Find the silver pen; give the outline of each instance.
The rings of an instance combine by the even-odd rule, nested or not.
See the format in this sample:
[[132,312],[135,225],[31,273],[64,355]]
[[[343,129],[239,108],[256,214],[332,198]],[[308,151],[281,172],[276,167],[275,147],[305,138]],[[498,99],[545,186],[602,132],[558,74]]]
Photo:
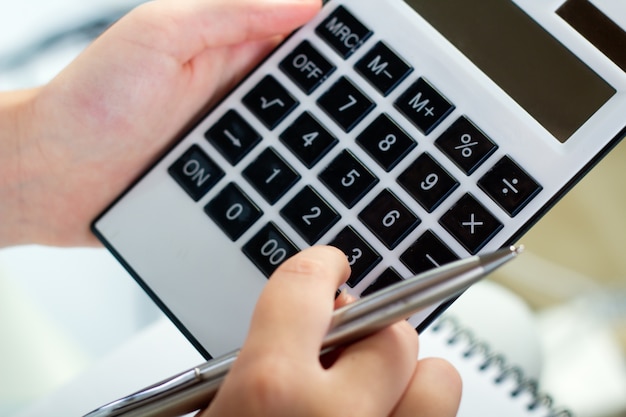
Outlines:
[[[426,307],[452,298],[458,295],[483,277],[518,255],[524,247],[511,247],[449,263],[395,284],[338,309],[333,314],[329,330],[324,340],[321,355],[338,346],[353,342],[406,318]],[[83,417],[167,417],[180,416],[203,408],[209,405],[238,355],[237,350],[222,356],[208,361],[194,368],[101,407]]]

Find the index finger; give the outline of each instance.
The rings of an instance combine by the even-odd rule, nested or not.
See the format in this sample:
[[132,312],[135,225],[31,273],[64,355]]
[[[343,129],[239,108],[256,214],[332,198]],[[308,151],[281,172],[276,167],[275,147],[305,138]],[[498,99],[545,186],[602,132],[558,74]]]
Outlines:
[[287,354],[308,360],[319,355],[322,342],[328,330],[332,313],[334,309],[334,297],[338,287],[349,277],[350,269],[345,255],[337,249],[329,246],[318,246],[306,249],[284,262],[271,276],[258,301],[254,312],[248,337],[243,349],[266,353],[274,351],[282,355]]

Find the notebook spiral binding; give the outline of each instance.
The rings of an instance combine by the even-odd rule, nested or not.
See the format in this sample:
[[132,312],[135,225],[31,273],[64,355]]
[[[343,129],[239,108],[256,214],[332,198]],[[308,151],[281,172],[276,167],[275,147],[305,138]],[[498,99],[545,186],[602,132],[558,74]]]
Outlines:
[[552,396],[539,391],[538,382],[531,378],[527,378],[521,368],[509,364],[503,355],[493,352],[487,343],[478,340],[471,331],[463,327],[456,318],[446,315],[442,315],[429,328],[435,333],[444,331],[451,335],[446,341],[451,345],[463,343],[468,347],[462,351],[463,358],[473,358],[480,354],[484,359],[478,367],[481,372],[496,367],[499,371],[493,381],[496,384],[501,384],[512,378],[515,382],[514,387],[509,393],[512,397],[516,397],[523,393],[530,393],[532,400],[527,406],[529,411],[535,410],[541,407],[550,412],[544,417],[575,417],[570,410],[562,408],[554,408],[554,402]]

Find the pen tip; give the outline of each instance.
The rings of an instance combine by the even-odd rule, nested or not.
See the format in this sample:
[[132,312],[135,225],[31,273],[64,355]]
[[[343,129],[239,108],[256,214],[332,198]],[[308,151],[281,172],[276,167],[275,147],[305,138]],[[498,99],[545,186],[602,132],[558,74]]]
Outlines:
[[521,245],[515,246],[510,246],[510,251],[516,255],[518,255],[522,253],[525,249],[525,246],[520,244]]
[[483,265],[488,273],[496,269],[505,263],[517,257],[524,249],[524,245],[512,245],[507,248],[503,248],[494,252],[485,254],[480,256]]

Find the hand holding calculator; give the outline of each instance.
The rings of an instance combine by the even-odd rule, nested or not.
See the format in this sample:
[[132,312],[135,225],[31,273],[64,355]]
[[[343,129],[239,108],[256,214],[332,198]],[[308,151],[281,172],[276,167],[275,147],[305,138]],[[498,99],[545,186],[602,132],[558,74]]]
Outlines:
[[[292,35],[93,223],[93,230],[206,357],[216,357],[241,346],[253,307],[264,282],[282,261],[308,245],[329,244],[344,250],[353,270],[345,289],[359,296],[450,261],[505,246],[516,240],[580,177],[625,134],[626,82],[623,52],[612,52],[580,30],[571,16],[590,16],[613,28],[611,42],[623,42],[626,37],[620,23],[602,11],[589,15],[589,3],[571,0],[558,2],[491,0],[475,4],[458,0],[329,0],[315,19]],[[410,319],[417,328],[424,327],[443,306],[434,305]]]

